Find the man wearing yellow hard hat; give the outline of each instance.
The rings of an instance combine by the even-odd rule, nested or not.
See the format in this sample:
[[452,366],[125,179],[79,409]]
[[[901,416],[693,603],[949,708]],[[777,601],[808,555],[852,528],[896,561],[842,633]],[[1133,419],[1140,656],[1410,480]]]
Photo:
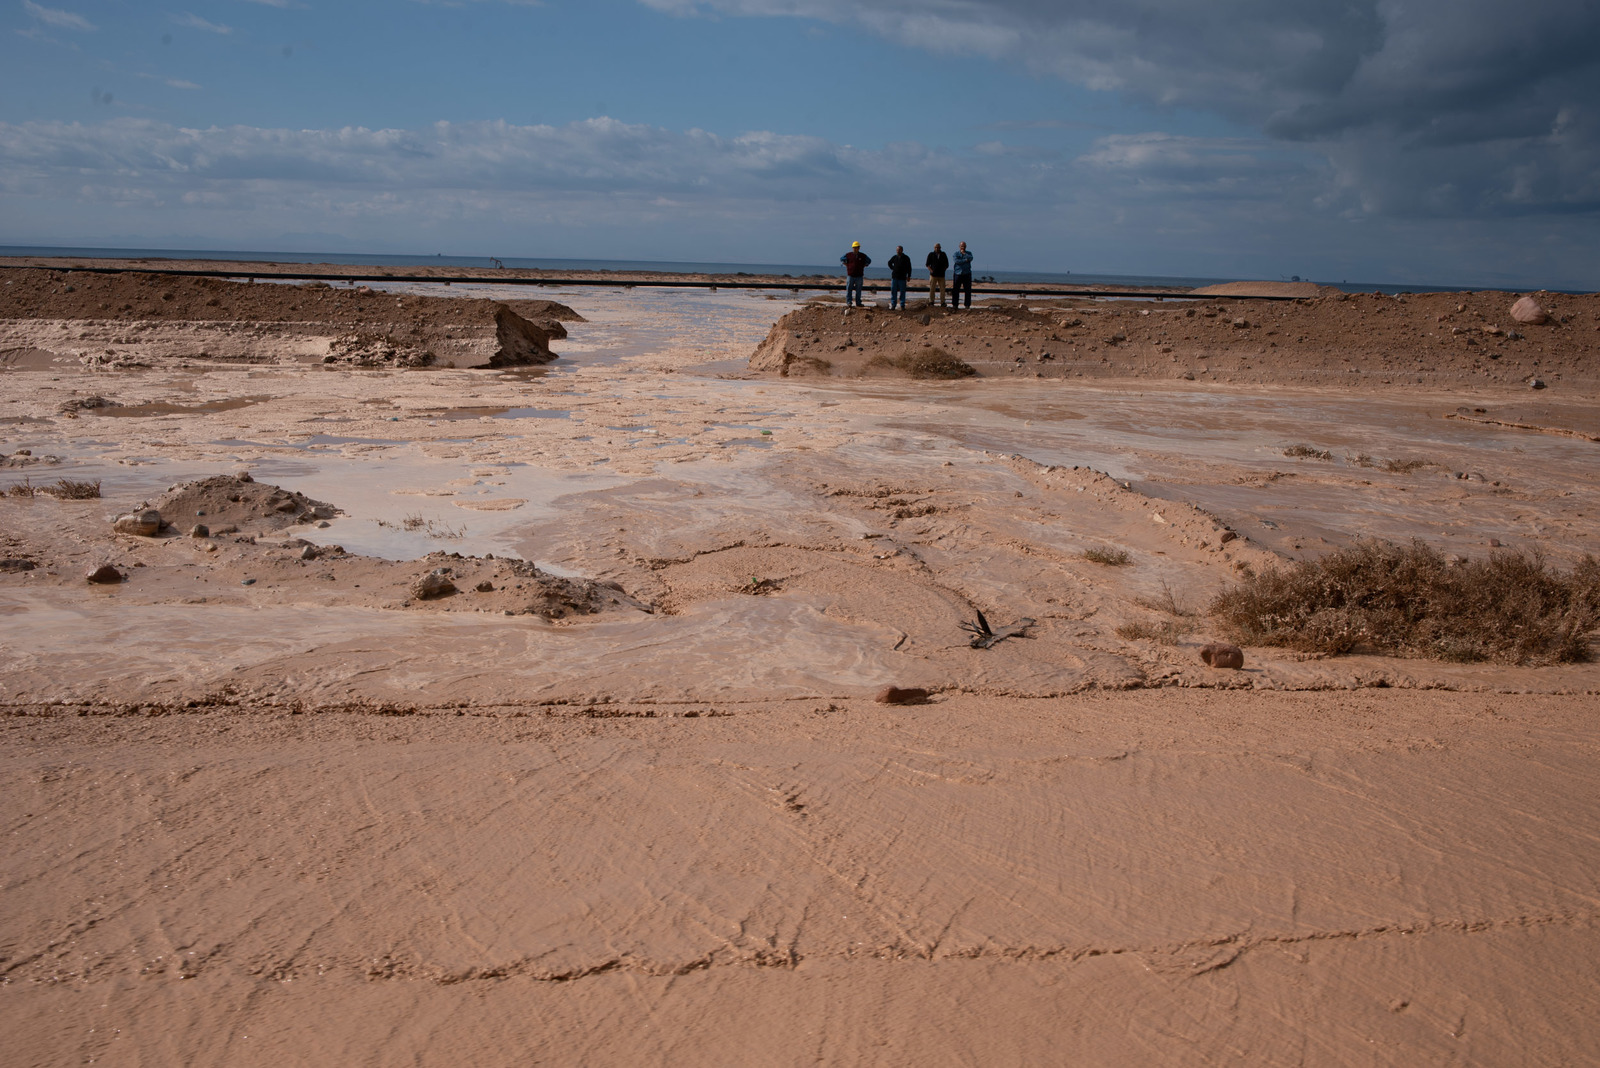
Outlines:
[[871,258],[861,251],[861,242],[854,241],[849,252],[841,256],[841,263],[845,266],[847,275],[846,304],[848,308],[853,301],[856,307],[863,307],[862,294],[865,268],[871,264]]

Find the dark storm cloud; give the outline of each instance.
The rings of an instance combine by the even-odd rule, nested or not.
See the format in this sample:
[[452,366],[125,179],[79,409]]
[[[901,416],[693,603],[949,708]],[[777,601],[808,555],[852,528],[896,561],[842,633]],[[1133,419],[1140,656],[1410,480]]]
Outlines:
[[1595,173],[1600,169],[1600,5],[1588,0],[1357,0],[1343,3],[1240,0],[927,0],[895,10],[844,0],[642,0],[656,9],[676,12],[805,17],[861,26],[904,44],[956,56],[967,54],[1022,61],[1034,70],[1155,107],[1198,109],[1250,124],[1271,138],[1323,152],[1331,165],[1321,204],[1344,212],[1433,215],[1557,213],[1600,209]]

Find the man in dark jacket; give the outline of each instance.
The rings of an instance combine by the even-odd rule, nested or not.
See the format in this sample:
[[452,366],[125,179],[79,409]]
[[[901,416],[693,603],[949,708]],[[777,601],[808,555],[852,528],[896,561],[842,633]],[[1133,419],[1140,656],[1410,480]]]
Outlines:
[[951,292],[951,305],[953,309],[959,306],[963,289],[965,292],[965,307],[970,310],[972,298],[972,266],[973,256],[967,249],[967,244],[963,240],[955,257],[953,281]]
[[937,242],[925,261],[930,276],[929,293],[929,306],[933,306],[936,299],[940,306],[944,306],[946,293],[945,274],[949,266],[949,256],[941,250],[941,244]]
[[847,308],[853,301],[856,307],[863,306],[862,298],[864,269],[872,263],[871,258],[862,252],[860,242],[855,240],[852,244],[851,250],[841,257],[841,263],[846,267],[847,277],[846,302]]
[[889,260],[887,265],[891,273],[891,311],[898,305],[900,310],[905,310],[907,291],[912,268],[911,259],[904,253],[903,246],[896,246],[896,253]]

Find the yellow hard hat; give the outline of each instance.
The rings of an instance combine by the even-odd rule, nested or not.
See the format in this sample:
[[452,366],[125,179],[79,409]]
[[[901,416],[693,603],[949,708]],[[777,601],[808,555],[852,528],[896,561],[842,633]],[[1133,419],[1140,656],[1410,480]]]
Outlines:
[[851,244],[853,248],[857,248],[861,247],[861,243],[859,241],[855,241]]

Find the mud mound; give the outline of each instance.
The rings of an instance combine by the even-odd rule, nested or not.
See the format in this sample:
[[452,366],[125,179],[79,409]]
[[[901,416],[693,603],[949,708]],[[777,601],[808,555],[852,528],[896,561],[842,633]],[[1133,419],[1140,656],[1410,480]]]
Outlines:
[[782,317],[750,358],[750,370],[785,376],[911,375],[942,353],[984,377],[1147,379],[1330,386],[1343,389],[1487,386],[1588,390],[1600,385],[1600,364],[1594,359],[1600,328],[1600,295],[1535,294],[1549,321],[1524,325],[1510,317],[1517,293],[1321,294],[1312,299],[1253,301],[1219,297],[1138,301],[990,301],[960,312],[914,304],[906,313],[874,308],[847,314],[837,306],[818,301]]
[[271,531],[314,520],[332,518],[340,513],[334,506],[270,484],[256,482],[248,476],[222,475],[179,485],[160,498],[155,505],[165,521],[181,531],[197,524],[206,525],[213,533],[231,525],[246,533]]
[[[57,345],[40,348],[41,319],[71,326],[53,336],[72,343],[63,352],[93,366],[146,366],[159,359],[176,357],[195,362],[254,363],[291,360],[363,367],[497,367],[546,363],[556,358],[549,343],[567,336],[561,321],[583,321],[570,307],[547,300],[496,301],[484,299],[403,295],[323,283],[259,283],[141,273],[97,274],[59,270],[19,269],[0,272],[0,363],[48,365]],[[137,333],[116,327],[124,322],[138,322]]]

